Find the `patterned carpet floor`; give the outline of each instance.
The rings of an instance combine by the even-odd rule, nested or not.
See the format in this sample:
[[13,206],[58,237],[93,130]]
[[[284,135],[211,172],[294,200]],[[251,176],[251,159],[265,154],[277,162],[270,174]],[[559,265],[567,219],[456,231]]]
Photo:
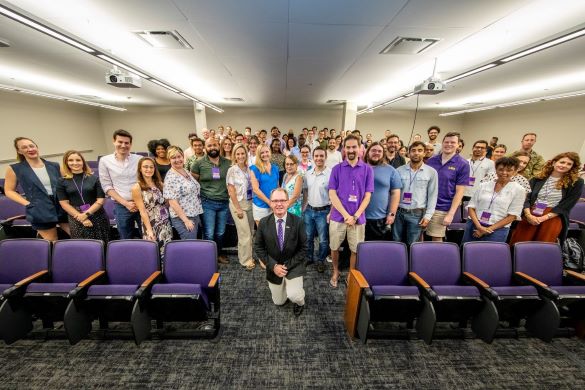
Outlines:
[[264,273],[258,268],[249,273],[238,265],[235,256],[230,256],[231,264],[222,268],[222,334],[218,340],[192,339],[152,339],[137,347],[132,340],[116,338],[104,340],[93,337],[72,347],[62,337],[46,340],[34,335],[10,346],[0,345],[0,389],[69,389],[92,388],[96,389],[141,388],[176,389],[245,389],[296,388],[391,389],[572,389],[585,388],[585,341],[577,338],[558,338],[548,344],[534,338],[500,338],[488,345],[474,338],[436,339],[430,347],[417,339],[372,339],[365,345],[347,338],[343,324],[344,287],[334,290],[328,287],[329,273],[320,274],[310,267],[305,282],[307,305],[302,317],[294,318],[291,305],[276,307],[272,304]]

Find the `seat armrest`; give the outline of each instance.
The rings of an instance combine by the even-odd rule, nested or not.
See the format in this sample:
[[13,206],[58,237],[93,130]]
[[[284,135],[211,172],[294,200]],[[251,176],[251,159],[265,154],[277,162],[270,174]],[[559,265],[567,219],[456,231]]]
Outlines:
[[152,285],[156,283],[158,278],[162,275],[162,271],[155,271],[144,281],[134,295],[135,298],[140,299],[145,298],[148,293],[152,287]]
[[95,284],[98,280],[106,275],[106,271],[100,270],[88,277],[77,285],[74,289],[69,292],[68,297],[70,299],[82,298],[82,294],[84,294],[91,285]]
[[216,288],[219,282],[220,274],[217,272],[213,274],[209,282],[207,287],[210,288]]
[[481,279],[475,275],[469,272],[463,272],[463,279],[470,284],[478,288],[482,294],[487,296],[491,300],[497,300],[498,296],[496,292],[490,288],[488,284]]
[[564,270],[565,276],[573,280],[574,281],[582,282],[585,283],[585,275],[572,270]]
[[569,219],[569,222],[572,223],[577,223],[582,229],[585,225],[585,221],[578,220],[574,219]]
[[532,277],[522,272],[515,272],[514,274],[516,278],[521,283],[531,285],[535,287],[538,291],[540,295],[543,295],[548,298],[554,300],[558,299],[558,292],[551,289],[544,283],[535,278]]
[[13,297],[20,294],[23,294],[27,286],[32,282],[39,281],[50,274],[48,270],[42,270],[21,280],[11,287],[7,289],[3,292],[3,297],[8,298]]
[[424,279],[414,272],[409,272],[409,278],[419,289],[421,293],[431,300],[436,300],[437,296],[437,294],[432,290],[430,286]]
[[0,223],[3,225],[8,226],[12,226],[12,225],[15,220],[26,219],[26,215],[16,215],[18,216],[14,216],[1,221]]
[[353,269],[350,271],[353,276],[358,284],[360,288],[368,288],[370,287],[364,276],[360,271],[356,269]]

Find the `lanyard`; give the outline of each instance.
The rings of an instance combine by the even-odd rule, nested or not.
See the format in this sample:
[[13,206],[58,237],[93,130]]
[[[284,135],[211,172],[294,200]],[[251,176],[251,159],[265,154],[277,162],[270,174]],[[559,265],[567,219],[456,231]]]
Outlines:
[[72,177],[73,184],[74,184],[81,198],[82,202],[82,204],[86,204],[85,200],[84,200],[82,192],[83,188],[84,178],[85,178],[85,174],[83,174],[81,182],[81,190],[79,187],[76,182],[74,177]]
[[412,172],[413,171],[409,170],[409,178],[410,176],[409,182],[409,186],[408,188],[410,191],[412,184],[416,178],[416,177],[420,171],[420,167],[419,169],[417,169],[414,175],[414,177],[412,176]]
[[471,161],[473,160],[469,160],[469,163],[470,169],[472,173],[471,177],[475,177],[475,172],[481,165],[484,159],[485,158],[481,158],[480,160],[479,158],[479,164],[478,166],[474,168],[475,164],[475,163]]
[[505,186],[501,188],[500,192],[496,192],[495,189],[497,185],[497,183],[495,183],[494,186],[494,191],[491,198],[488,208],[488,210],[491,210],[492,206],[492,205],[495,200],[504,189]]

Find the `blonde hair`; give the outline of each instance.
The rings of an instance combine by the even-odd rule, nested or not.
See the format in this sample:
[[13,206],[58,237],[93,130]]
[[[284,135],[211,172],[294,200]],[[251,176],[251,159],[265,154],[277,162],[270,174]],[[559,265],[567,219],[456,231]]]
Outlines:
[[246,158],[244,162],[247,167],[248,165],[248,150],[246,146],[242,143],[238,143],[233,146],[231,156],[232,165],[237,165],[236,156],[236,152],[239,148],[244,149],[245,154]]
[[176,146],[169,146],[167,149],[167,158],[170,159],[177,154],[182,154],[180,155],[184,156],[183,150],[180,147]]
[[75,154],[79,156],[83,163],[83,173],[87,176],[91,176],[93,173],[82,154],[75,150],[70,150],[64,153],[63,160],[63,165],[62,167],[63,177],[70,180],[73,176],[73,174],[67,163],[70,156]]
[[[270,169],[268,170],[266,169],[264,164],[261,159],[260,155],[263,149],[267,148],[271,156],[271,151],[269,146],[265,144],[261,144],[263,145],[259,145],[256,151],[256,158],[255,165],[262,174],[268,173],[270,176]],[[269,164],[271,168],[271,164],[269,163]]]

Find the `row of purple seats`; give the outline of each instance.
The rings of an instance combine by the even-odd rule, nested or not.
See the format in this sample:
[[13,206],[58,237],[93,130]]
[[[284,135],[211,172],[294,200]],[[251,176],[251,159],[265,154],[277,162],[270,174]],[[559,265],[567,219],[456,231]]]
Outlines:
[[0,336],[8,345],[25,336],[32,330],[35,317],[41,319],[44,328],[51,329],[54,322],[63,321],[65,332],[71,344],[77,343],[90,333],[93,320],[98,319],[102,328],[107,328],[110,321],[131,323],[134,337],[137,344],[150,336],[152,318],[162,325],[165,321],[204,321],[213,320],[213,325],[206,334],[213,337],[217,334],[220,325],[219,308],[219,276],[217,272],[216,247],[214,242],[198,240],[173,241],[167,244],[164,275],[160,270],[159,251],[156,243],[145,240],[122,240],[109,242],[104,262],[104,243],[96,240],[65,240],[56,242],[51,249],[50,242],[38,239],[10,239],[0,241],[0,302]]
[[515,244],[513,262],[509,246],[505,243],[487,242],[471,242],[463,245],[463,261],[461,261],[459,247],[452,243],[417,242],[411,245],[410,252],[410,262],[405,244],[396,242],[363,242],[358,245],[356,269],[351,271],[353,277],[360,284],[361,294],[357,322],[357,336],[365,343],[367,338],[378,334],[374,325],[379,322],[404,322],[410,325],[416,321],[417,335],[429,345],[432,341],[437,322],[457,322],[463,327],[471,319],[471,328],[478,337],[489,343],[493,340],[501,322],[506,322],[511,327],[516,327],[525,319],[525,329],[546,341],[550,341],[558,329],[561,318],[585,319],[585,276],[571,271],[563,270],[562,254],[559,246],[553,243],[527,242]]

